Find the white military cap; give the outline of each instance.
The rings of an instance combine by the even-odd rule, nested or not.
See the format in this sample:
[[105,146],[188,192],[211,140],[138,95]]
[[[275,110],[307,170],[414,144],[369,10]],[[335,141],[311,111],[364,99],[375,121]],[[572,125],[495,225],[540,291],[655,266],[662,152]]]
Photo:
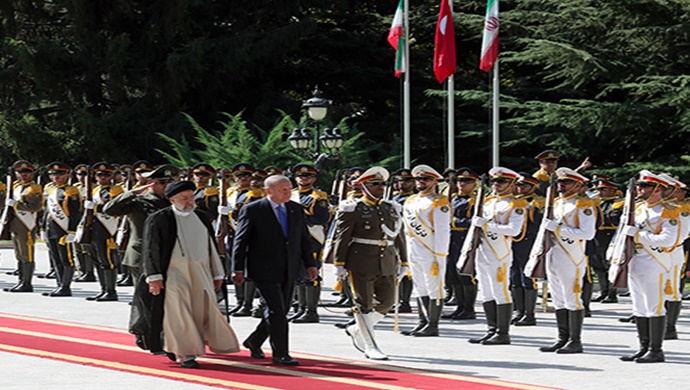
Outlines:
[[639,177],[637,180],[638,184],[640,182],[656,184],[666,187],[672,184],[666,180],[659,174],[655,174],[648,170],[641,170],[639,173]]
[[492,179],[497,178],[504,178],[514,180],[519,178],[520,176],[518,173],[508,168],[498,166],[490,169],[489,175]]
[[368,169],[362,173],[357,180],[358,183],[363,183],[368,181],[372,181],[376,180],[381,181],[387,181],[389,177],[389,172],[384,168],[379,166],[375,166]]
[[556,170],[556,174],[559,180],[573,180],[582,183],[586,183],[589,179],[572,169],[565,167],[561,167]]
[[435,179],[440,179],[443,177],[437,171],[429,166],[424,164],[420,164],[412,169],[412,176],[416,178],[421,177],[429,177]]

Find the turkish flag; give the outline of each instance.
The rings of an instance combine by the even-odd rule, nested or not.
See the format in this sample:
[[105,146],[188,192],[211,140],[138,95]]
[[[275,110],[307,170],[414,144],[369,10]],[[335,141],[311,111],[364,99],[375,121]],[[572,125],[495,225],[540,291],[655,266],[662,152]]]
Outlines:
[[440,11],[437,24],[435,39],[434,64],[434,72],[440,84],[456,72],[457,64],[456,57],[455,38],[452,13],[450,3],[451,0],[441,0]]

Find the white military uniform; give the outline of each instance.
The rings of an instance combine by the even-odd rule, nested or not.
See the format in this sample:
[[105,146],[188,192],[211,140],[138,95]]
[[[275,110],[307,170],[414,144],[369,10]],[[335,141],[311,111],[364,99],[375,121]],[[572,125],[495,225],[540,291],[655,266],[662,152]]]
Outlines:
[[586,241],[593,239],[596,231],[596,220],[593,201],[585,197],[580,197],[575,194],[566,198],[557,198],[554,203],[554,220],[560,224],[554,232],[554,243],[547,254],[546,267],[550,290],[555,309],[565,309],[573,311],[583,310],[581,295],[582,291],[582,279],[585,274],[587,265],[585,250]]
[[512,242],[512,237],[519,235],[525,222],[525,216],[526,200],[515,199],[513,195],[497,196],[491,195],[484,200],[483,217],[489,220],[483,227],[483,233],[476,260],[477,274],[484,302],[495,301],[498,305],[511,303],[511,298],[509,290],[509,268],[513,261]]
[[404,220],[406,228],[408,260],[414,286],[419,296],[427,296],[431,299],[439,299],[443,297],[443,284],[450,237],[450,222],[451,218],[450,205],[448,198],[438,194],[433,194],[423,197],[416,194],[409,197],[404,204]]
[[661,202],[649,206],[646,202],[640,202],[635,209],[635,224],[640,229],[635,236],[636,252],[630,262],[628,278],[633,304],[633,315],[643,317],[659,317],[665,315],[664,302],[668,296],[673,294],[672,282],[673,272],[673,257],[674,245],[678,242],[679,230],[679,209]]

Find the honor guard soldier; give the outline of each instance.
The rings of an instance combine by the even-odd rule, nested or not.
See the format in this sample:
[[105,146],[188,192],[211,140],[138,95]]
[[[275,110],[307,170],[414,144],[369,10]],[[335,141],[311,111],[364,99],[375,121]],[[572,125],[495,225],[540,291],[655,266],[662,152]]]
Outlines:
[[[164,195],[165,188],[176,179],[179,169],[172,165],[167,164],[158,167],[151,171],[141,171],[138,175],[147,180],[147,184],[125,191],[114,197],[102,206],[102,212],[112,217],[127,217],[129,224],[129,237],[122,262],[129,270],[136,287],[141,271],[143,252],[143,236],[144,222],[149,215],[170,205],[169,201]],[[141,164],[135,164],[135,171],[141,168]]]
[[211,221],[215,221],[218,215],[219,197],[219,188],[209,185],[215,172],[214,168],[210,165],[202,162],[195,165],[191,168],[193,176],[193,180],[197,187],[194,193],[196,205],[198,209],[203,210]]
[[672,282],[672,258],[673,246],[678,242],[680,209],[663,201],[663,190],[670,185],[658,175],[647,170],[641,170],[638,175],[636,186],[638,202],[635,207],[635,226],[623,226],[622,234],[633,237],[636,245],[635,253],[628,263],[628,284],[631,294],[640,348],[634,355],[620,357],[624,361],[634,361],[640,363],[653,363],[665,361],[662,345],[666,329],[666,311],[664,303],[665,295],[673,295]]
[[[228,232],[227,238],[228,244],[228,253],[232,253],[232,240],[234,235],[237,218],[242,207],[254,200],[259,199],[263,196],[263,192],[252,189],[250,185],[255,168],[247,163],[239,163],[232,168],[232,172],[235,182],[235,186],[229,189],[227,195],[227,206],[219,208],[219,212],[228,214],[231,229]],[[247,280],[240,286],[236,286],[235,292],[238,305],[231,310],[232,315],[237,317],[248,316],[252,315],[253,302],[256,289],[252,281]],[[231,264],[229,269],[233,269]]]
[[[94,273],[94,265],[91,256],[91,251],[90,244],[86,243],[82,243],[74,242],[76,256],[79,266],[80,276],[74,282],[96,282],[96,277]],[[78,188],[81,199],[85,199],[87,186],[85,181],[89,180],[89,166],[85,164],[78,164],[73,170],[77,181],[72,185],[77,188]]]
[[[402,206],[408,198],[414,194],[415,182],[410,169],[406,168],[403,168],[396,171],[392,174],[393,178],[393,183],[397,184],[397,191],[391,199]],[[411,276],[408,269],[407,274],[403,276],[400,281],[398,309],[398,313],[411,313],[412,309],[410,304],[410,300],[413,289],[413,284]]]
[[535,156],[539,163],[540,169],[532,175],[539,183],[537,191],[538,194],[544,196],[552,174],[554,174],[558,166],[558,160],[560,155],[557,151],[548,149]]
[[144,160],[140,160],[131,165],[136,179],[136,182],[131,189],[135,189],[142,186],[146,185],[149,179],[143,175],[154,170],[154,167],[148,162]]
[[355,166],[349,169],[348,172],[348,178],[346,183],[348,187],[348,191],[346,199],[360,199],[363,195],[361,185],[358,180],[364,171],[364,168]]
[[619,224],[624,204],[624,200],[616,195],[619,191],[619,185],[609,180],[605,180],[594,175],[592,180],[596,180],[596,187],[599,201],[598,210],[598,221],[596,234],[594,239],[596,251],[594,256],[590,257],[590,265],[597,275],[598,282],[600,287],[600,295],[592,300],[593,302],[610,303],[618,303],[616,288],[612,286],[608,279],[608,275],[609,265],[606,259],[606,252],[612,240],[614,234]]
[[52,183],[47,189],[45,219],[44,223],[50,259],[55,269],[58,288],[50,293],[42,293],[45,295],[55,297],[72,296],[71,283],[73,279],[75,269],[73,244],[77,227],[81,218],[81,203],[78,189],[67,184],[69,177],[70,166],[60,162],[54,162],[46,166]]
[[[320,266],[321,253],[325,240],[326,231],[325,230],[330,218],[330,213],[327,194],[323,191],[317,189],[313,186],[317,178],[318,172],[316,168],[308,164],[298,164],[292,170],[297,186],[292,192],[292,200],[303,205],[314,258]],[[319,318],[317,311],[321,290],[321,277],[309,282],[306,278],[306,270],[304,270],[302,278],[297,281],[297,296],[299,304],[298,310],[289,320],[295,323],[319,323]]]
[[456,265],[460,256],[464,240],[467,235],[471,222],[476,195],[477,184],[480,178],[475,171],[467,167],[461,167],[456,172],[456,184],[457,190],[451,200],[451,207],[453,214],[451,220],[451,235],[448,255],[446,259],[446,284],[452,289],[455,299],[456,309],[452,313],[441,315],[445,319],[468,320],[477,318],[474,307],[478,290],[477,281],[474,276],[460,275],[457,271]]
[[386,360],[387,356],[378,349],[374,335],[374,325],[383,319],[395,302],[395,278],[405,274],[407,269],[405,244],[402,232],[402,223],[399,205],[382,199],[389,173],[382,167],[372,167],[364,172],[357,180],[363,191],[363,197],[356,200],[348,200],[341,202],[335,219],[334,248],[334,261],[336,277],[343,278],[350,277],[345,282],[352,286],[353,294],[356,303],[355,318],[356,324],[346,327],[346,333],[351,336],[355,347],[364,353],[367,358],[377,360]]
[[683,244],[687,239],[690,232],[690,204],[684,200],[685,194],[682,189],[686,185],[666,173],[658,175],[669,184],[662,194],[664,198],[664,202],[668,204],[668,207],[677,209],[679,213],[679,236],[677,241],[671,254],[672,262],[670,271],[671,285],[673,290],[672,294],[667,294],[665,303],[666,313],[666,330],[664,338],[666,340],[678,339],[676,324],[682,308],[682,291],[681,286],[684,281],[684,272],[687,257],[684,251]]
[[513,260],[512,238],[518,236],[522,231],[525,218],[526,200],[514,197],[514,187],[519,175],[515,171],[502,167],[494,167],[488,172],[491,179],[492,193],[484,199],[483,215],[472,217],[472,227],[479,227],[483,232],[481,241],[477,251],[476,262],[477,274],[483,297],[483,304],[489,330],[485,336],[468,341],[485,345],[510,344],[509,328],[512,314],[512,302],[509,293],[509,266]]
[[419,322],[416,328],[401,334],[422,337],[439,335],[438,325],[442,310],[445,270],[450,238],[450,203],[448,198],[437,193],[437,185],[441,175],[434,169],[426,165],[418,165],[411,171],[415,179],[418,193],[409,197],[403,207],[403,215],[406,228],[408,255],[408,259],[414,285],[418,294]]
[[116,286],[119,261],[115,240],[119,219],[104,213],[103,208],[110,200],[123,193],[123,187],[113,184],[113,179],[115,168],[112,164],[104,162],[95,163],[91,168],[95,175],[96,185],[92,191],[92,201],[84,200],[84,210],[93,210],[93,222],[91,228],[92,239],[90,244],[91,248],[92,258],[95,264],[101,289],[99,294],[85,298],[90,301],[118,301],[118,296],[116,290]]
[[6,206],[13,208],[14,216],[9,227],[13,244],[15,257],[18,263],[18,271],[19,279],[17,284],[5,290],[11,292],[33,292],[32,279],[35,267],[34,247],[38,223],[37,216],[42,207],[43,200],[41,187],[33,179],[35,169],[34,165],[25,160],[19,160],[13,164],[12,168],[16,177],[12,188],[4,190],[9,191]]
[[535,312],[537,299],[537,281],[525,275],[524,271],[543,216],[545,204],[545,198],[536,194],[539,182],[527,172],[520,172],[516,186],[516,192],[519,198],[526,202],[525,224],[521,236],[514,239],[513,246],[513,260],[510,270],[511,293],[514,305],[514,313],[510,323],[519,326],[536,326]]
[[264,180],[269,176],[265,170],[257,169],[253,173],[250,182],[250,186],[254,191],[256,193],[260,193],[262,198],[266,196],[264,188]]
[[563,354],[582,353],[581,332],[585,314],[582,299],[582,281],[586,271],[587,264],[585,252],[585,242],[594,238],[596,227],[596,217],[594,211],[594,202],[590,199],[579,195],[585,185],[586,178],[570,168],[560,168],[555,171],[558,177],[557,188],[559,195],[554,204],[554,220],[543,218],[543,228],[553,233],[554,244],[546,255],[546,272],[555,309],[558,329],[558,341],[549,347],[540,347],[541,352],[555,352]]

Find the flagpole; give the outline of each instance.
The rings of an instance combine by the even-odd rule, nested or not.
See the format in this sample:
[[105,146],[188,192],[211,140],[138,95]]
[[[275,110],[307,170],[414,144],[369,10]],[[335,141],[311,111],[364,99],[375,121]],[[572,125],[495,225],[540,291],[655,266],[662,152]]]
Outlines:
[[452,75],[447,78],[448,84],[448,164],[447,168],[455,168],[455,146],[454,142],[455,134],[454,106],[454,75]]
[[404,167],[409,168],[411,167],[411,151],[410,146],[411,142],[410,131],[410,76],[409,59],[410,55],[409,50],[409,0],[404,0],[404,25],[405,44],[403,62],[404,60],[404,82],[403,91],[404,95],[403,100],[403,108],[404,132],[403,136],[404,160]]
[[500,138],[499,129],[499,62],[496,58],[493,70],[493,87],[492,122],[492,166],[499,166],[499,140]]

